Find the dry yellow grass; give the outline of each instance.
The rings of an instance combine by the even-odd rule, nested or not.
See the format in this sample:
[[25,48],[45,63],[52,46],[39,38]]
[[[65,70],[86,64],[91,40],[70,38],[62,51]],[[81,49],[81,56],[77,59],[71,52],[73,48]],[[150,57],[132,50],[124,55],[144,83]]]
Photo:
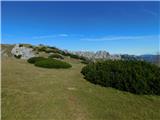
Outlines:
[[47,69],[35,67],[34,65],[30,64],[25,61],[11,58],[3,58],[2,61],[2,120],[160,120],[160,96],[146,96],[134,95],[129,93],[123,92],[110,88],[106,88],[91,84],[84,79],[80,72],[83,65],[78,60],[66,58],[65,61],[72,63],[72,68],[68,69]]

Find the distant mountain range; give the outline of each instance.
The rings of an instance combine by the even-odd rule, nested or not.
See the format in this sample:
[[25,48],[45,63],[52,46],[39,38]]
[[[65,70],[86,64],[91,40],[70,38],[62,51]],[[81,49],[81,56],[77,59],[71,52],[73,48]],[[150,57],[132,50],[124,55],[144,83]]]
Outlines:
[[140,55],[141,58],[146,61],[154,63],[158,63],[156,62],[160,63],[160,55],[157,55],[148,54],[144,55]]
[[100,59],[104,59],[108,60],[109,59],[114,60],[121,59],[121,56],[119,55],[112,55],[108,53],[110,52],[104,51],[99,51],[95,52],[87,51],[78,51],[74,52],[70,52],[77,55],[82,56],[91,60]]
[[127,60],[144,60],[148,62],[154,63],[158,64],[156,63],[160,64],[160,55],[144,54],[146,55],[136,55],[120,54],[116,54],[112,55],[108,53],[110,52],[104,51],[99,51],[95,52],[87,51],[78,51],[74,52],[72,51],[71,53],[81,56],[85,57],[91,60],[98,59],[104,59],[109,60],[107,59],[116,60],[120,60],[118,59]]

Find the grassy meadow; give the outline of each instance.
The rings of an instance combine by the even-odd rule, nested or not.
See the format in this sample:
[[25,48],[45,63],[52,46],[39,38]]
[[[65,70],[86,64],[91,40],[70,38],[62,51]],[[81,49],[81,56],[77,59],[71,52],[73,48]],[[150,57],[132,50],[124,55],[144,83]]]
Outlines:
[[2,78],[1,82],[2,90],[2,100],[1,98],[2,106],[2,120],[160,120],[160,96],[139,95],[135,95],[130,93],[124,92],[111,88],[106,88],[90,83],[84,79],[82,74],[80,73],[81,69],[84,65],[77,60],[66,57],[65,61],[70,63],[72,66],[72,68],[66,69],[48,69],[36,67],[32,64],[27,63],[27,61],[7,57],[2,59]]

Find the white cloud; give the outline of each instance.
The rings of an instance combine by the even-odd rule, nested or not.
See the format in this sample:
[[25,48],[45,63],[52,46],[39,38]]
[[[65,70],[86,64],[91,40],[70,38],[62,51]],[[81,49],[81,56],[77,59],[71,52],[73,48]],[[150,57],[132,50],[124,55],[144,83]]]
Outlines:
[[68,37],[70,35],[68,34],[60,34],[57,36],[64,37]]
[[42,39],[49,38],[53,38],[57,36],[53,35],[46,35],[44,36],[35,36],[31,38],[34,39]]
[[143,9],[143,11],[153,16],[158,16],[158,13],[155,12],[147,9]]
[[33,39],[45,39],[50,38],[63,37],[69,37],[71,35],[67,34],[58,34],[54,35],[49,35],[39,36],[35,36],[31,38]]
[[158,36],[154,35],[150,35],[152,36],[108,36],[96,38],[83,38],[80,40],[85,41],[95,42],[102,41],[109,41],[124,40],[153,40],[157,39],[158,41],[159,36],[157,35]]
[[72,38],[74,37],[79,38],[79,37],[83,37],[85,35],[79,34],[72,34],[60,33],[62,34],[48,35],[38,36],[34,36],[30,39],[43,39],[56,38],[66,38],[71,37],[69,38],[73,37]]

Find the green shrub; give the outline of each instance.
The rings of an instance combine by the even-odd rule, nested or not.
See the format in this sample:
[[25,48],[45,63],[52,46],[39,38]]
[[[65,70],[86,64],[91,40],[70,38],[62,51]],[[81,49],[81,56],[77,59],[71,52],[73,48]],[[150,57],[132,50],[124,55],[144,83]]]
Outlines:
[[47,58],[41,57],[33,57],[31,58],[30,58],[27,60],[28,62],[33,64],[38,61],[46,59]]
[[48,46],[48,48],[53,49],[59,49],[53,46]]
[[19,44],[19,47],[23,47],[23,44]]
[[59,54],[53,54],[48,57],[50,58],[56,58],[65,59]]
[[34,46],[30,45],[29,44],[28,48],[34,48]]
[[49,58],[35,62],[35,66],[47,68],[69,68],[72,66],[70,64],[59,60]]
[[81,61],[81,63],[85,64],[89,64],[89,62],[87,61]]
[[103,61],[101,62],[91,63],[84,67],[81,72],[85,77],[87,80],[95,84],[98,84],[107,87],[112,87],[121,90],[126,91],[137,94],[151,94],[160,95],[160,68],[152,64],[142,61],[124,61],[118,60],[116,61]]
[[60,53],[60,49],[59,51],[58,49],[54,47],[42,46],[38,46],[40,47],[36,47],[33,49],[39,52],[52,53]]
[[53,47],[49,46],[47,48],[57,51],[62,51],[57,48],[52,46]]
[[56,53],[56,50],[54,49],[46,48],[44,51],[44,52],[49,53]]
[[72,58],[79,59],[81,58],[77,55],[68,53],[68,57],[69,56]]
[[69,53],[68,52],[68,56],[71,56],[69,57],[82,60],[86,60],[84,57],[77,55]]
[[86,60],[82,60],[81,63],[86,64],[88,64],[92,62],[93,61],[89,60],[85,59]]
[[14,55],[15,58],[20,59],[22,56],[23,55]]
[[45,46],[44,46],[37,47],[38,51],[41,52],[45,52],[46,51],[46,47]]
[[62,51],[59,51],[58,53],[63,55],[66,56],[71,56],[69,57],[82,60],[86,60],[86,58],[81,56],[70,53]]

